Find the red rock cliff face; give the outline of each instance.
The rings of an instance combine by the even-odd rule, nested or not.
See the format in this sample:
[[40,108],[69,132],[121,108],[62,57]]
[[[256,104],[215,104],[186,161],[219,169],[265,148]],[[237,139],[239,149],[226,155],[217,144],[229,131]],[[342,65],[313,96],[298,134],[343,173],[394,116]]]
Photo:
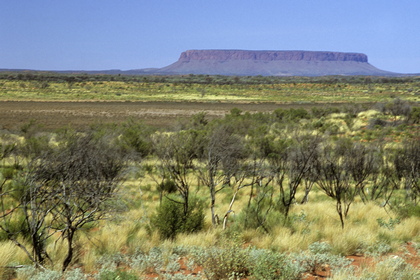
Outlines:
[[328,52],[314,51],[258,51],[236,50],[189,50],[182,53],[178,61],[181,62],[188,62],[194,60],[198,61],[209,60],[225,61],[232,60],[244,60],[267,61],[343,61],[366,62],[368,61],[366,54],[356,53]]

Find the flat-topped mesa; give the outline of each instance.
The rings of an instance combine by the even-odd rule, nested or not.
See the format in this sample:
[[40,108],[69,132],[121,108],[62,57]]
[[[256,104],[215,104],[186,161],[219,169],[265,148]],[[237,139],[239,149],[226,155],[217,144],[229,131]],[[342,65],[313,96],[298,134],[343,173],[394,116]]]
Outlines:
[[382,75],[386,76],[396,74],[378,69],[368,63],[368,59],[365,54],[357,53],[334,52],[322,51],[303,51],[299,50],[293,51],[233,50],[189,50],[182,53],[180,57],[175,63],[159,69],[159,73],[170,74],[196,74],[219,75],[238,75],[253,76],[257,75],[270,76],[314,76],[337,75]]
[[238,50],[189,50],[182,53],[178,61],[181,62],[188,62],[193,60],[197,61],[210,60],[220,61],[218,62],[233,60],[243,60],[266,61],[341,61],[368,62],[368,58],[365,54],[357,53],[332,52],[318,51],[260,51]]

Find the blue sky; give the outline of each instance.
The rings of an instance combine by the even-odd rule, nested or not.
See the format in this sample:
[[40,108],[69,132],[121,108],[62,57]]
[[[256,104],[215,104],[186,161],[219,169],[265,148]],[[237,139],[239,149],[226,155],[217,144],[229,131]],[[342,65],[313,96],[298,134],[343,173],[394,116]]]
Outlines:
[[359,52],[367,54],[371,64],[381,69],[401,73],[420,73],[420,0],[262,0],[258,1],[244,0],[76,0],[69,1],[55,0],[0,0],[0,68],[11,68],[49,70],[75,70],[134,69],[166,66],[176,61],[182,51],[190,49],[296,50]]

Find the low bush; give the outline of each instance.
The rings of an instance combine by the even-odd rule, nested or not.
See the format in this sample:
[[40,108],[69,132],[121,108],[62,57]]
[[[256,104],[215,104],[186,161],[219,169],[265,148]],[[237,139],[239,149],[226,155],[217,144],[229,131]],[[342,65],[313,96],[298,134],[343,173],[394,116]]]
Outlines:
[[204,273],[208,279],[216,280],[233,279],[240,279],[246,277],[250,274],[249,263],[249,250],[242,249],[237,245],[231,245],[227,248],[212,248],[208,249],[208,253],[203,265]]
[[377,242],[373,244],[369,246],[368,246],[364,253],[365,255],[375,257],[381,256],[386,254],[392,252],[393,248],[388,244],[384,242]]
[[328,243],[322,242],[315,242],[309,246],[309,252],[302,252],[295,255],[296,262],[300,263],[304,270],[309,273],[314,274],[318,271],[322,271],[329,267],[330,267],[332,271],[341,269],[351,264],[352,261],[344,257],[337,255],[331,254],[332,248]]
[[252,278],[253,279],[278,280],[283,279],[297,280],[301,278],[303,271],[303,267],[298,263],[289,258],[285,255],[272,252],[267,250],[259,249],[254,249],[250,251],[249,260]]
[[374,118],[370,119],[368,124],[367,127],[367,128],[372,129],[385,127],[390,125],[388,121],[378,118]]
[[140,272],[152,272],[156,273],[160,271],[164,265],[162,256],[162,252],[161,248],[153,247],[148,254],[142,253],[144,252],[139,252],[132,258],[130,266],[134,269]]
[[152,229],[158,230],[162,238],[167,239],[174,239],[178,233],[191,233],[196,232],[202,229],[204,224],[204,217],[202,203],[198,199],[194,198],[190,199],[188,212],[185,215],[183,204],[177,200],[180,199],[174,195],[169,195],[163,199],[162,204],[158,207],[157,212],[151,219],[151,223]]

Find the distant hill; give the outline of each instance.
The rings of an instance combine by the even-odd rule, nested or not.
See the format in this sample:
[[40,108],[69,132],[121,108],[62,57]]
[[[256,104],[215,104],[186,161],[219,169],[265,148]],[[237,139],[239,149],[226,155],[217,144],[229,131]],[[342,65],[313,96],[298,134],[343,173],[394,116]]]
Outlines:
[[169,74],[198,74],[221,75],[245,75],[253,76],[257,75],[268,76],[313,76],[336,75],[364,75],[387,76],[394,76],[400,74],[378,69],[368,63],[368,59],[365,54],[355,53],[332,52],[310,51],[258,51],[236,50],[190,50],[182,53],[178,61],[166,67],[159,69],[159,72]]
[[[402,74],[381,70],[369,64],[367,55],[358,53],[316,51],[263,51],[241,50],[189,50],[181,53],[177,62],[162,68],[154,68],[136,69],[124,71],[116,69],[109,70],[89,71],[78,70],[58,71],[50,71],[61,73],[76,73],[121,75],[176,75],[193,74],[216,75],[247,76],[319,76],[338,75],[351,76],[356,75],[379,76],[417,76],[420,74]],[[14,69],[0,69],[0,71],[30,71],[32,70]]]

